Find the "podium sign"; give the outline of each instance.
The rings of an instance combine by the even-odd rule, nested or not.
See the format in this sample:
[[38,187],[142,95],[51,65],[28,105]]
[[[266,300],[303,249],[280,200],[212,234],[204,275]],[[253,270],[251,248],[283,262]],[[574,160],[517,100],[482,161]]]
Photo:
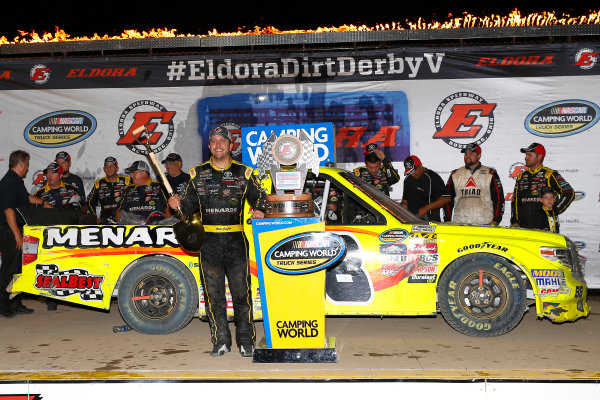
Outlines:
[[[321,357],[329,358],[335,356],[335,349],[330,349],[325,334],[325,269],[341,260],[345,256],[346,248],[344,240],[337,235],[325,231],[325,224],[317,217],[287,218],[252,220],[265,335],[265,345],[263,350],[259,345],[254,351],[254,360],[260,362],[331,362]],[[282,353],[268,352],[269,348],[287,350]],[[301,360],[302,356],[308,354],[309,360]],[[272,355],[284,355],[282,360]],[[294,359],[286,359],[286,354]],[[334,350],[328,353],[322,350]],[[301,349],[311,349],[307,352]]]

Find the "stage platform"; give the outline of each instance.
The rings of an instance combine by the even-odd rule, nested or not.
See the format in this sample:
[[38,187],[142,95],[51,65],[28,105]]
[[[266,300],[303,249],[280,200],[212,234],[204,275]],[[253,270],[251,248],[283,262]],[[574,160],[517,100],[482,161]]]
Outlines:
[[[79,398],[104,398],[114,391],[132,393],[189,393],[199,389],[218,395],[226,383],[228,393],[258,390],[257,382],[280,391],[283,384],[289,398],[306,398],[313,390],[332,391],[349,399],[364,398],[364,392],[384,396],[380,390],[394,389],[412,393],[439,393],[449,399],[455,392],[461,398],[470,393],[477,399],[489,399],[516,391],[520,398],[525,393],[568,393],[600,395],[600,299],[590,298],[591,316],[573,323],[553,324],[547,320],[537,320],[531,309],[513,332],[497,338],[475,338],[462,335],[451,329],[441,317],[365,317],[357,318],[327,317],[326,335],[336,338],[337,363],[315,364],[254,364],[251,358],[244,358],[235,350],[221,357],[210,357],[209,324],[196,318],[180,332],[164,336],[146,335],[135,332],[112,333],[112,326],[123,324],[116,303],[108,313],[61,303],[55,312],[47,311],[45,303],[30,297],[23,302],[35,310],[34,314],[1,319],[0,399],[17,399],[13,395],[34,394],[45,400],[69,398],[85,389],[87,395]],[[262,323],[257,322],[257,338],[263,338]]]

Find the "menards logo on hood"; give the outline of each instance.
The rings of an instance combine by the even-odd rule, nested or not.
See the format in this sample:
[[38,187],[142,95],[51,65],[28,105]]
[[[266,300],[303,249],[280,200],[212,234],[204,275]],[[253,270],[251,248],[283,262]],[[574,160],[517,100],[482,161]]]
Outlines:
[[179,247],[171,226],[158,226],[154,227],[146,226],[70,226],[66,227],[49,227],[44,229],[42,247],[48,249],[55,247],[74,248],[104,248],[108,247],[115,248],[136,246],[147,247],[162,247],[166,246],[175,247]]

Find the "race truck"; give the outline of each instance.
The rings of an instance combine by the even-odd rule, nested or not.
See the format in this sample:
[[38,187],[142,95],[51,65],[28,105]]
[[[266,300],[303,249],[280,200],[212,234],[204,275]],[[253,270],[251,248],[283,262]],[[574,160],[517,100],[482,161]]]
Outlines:
[[[452,223],[429,223],[417,217],[352,173],[334,168],[321,168],[319,174],[308,177],[304,191],[312,194],[316,212],[325,222],[325,229],[344,239],[346,251],[344,257],[325,271],[325,315],[366,316],[420,316],[441,314],[450,326],[466,336],[498,336],[511,331],[520,321],[528,308],[535,307],[536,316],[558,323],[575,320],[589,314],[583,261],[573,241],[563,235],[517,228],[464,225]],[[56,225],[52,226],[24,226],[23,272],[13,278],[12,291],[29,293],[106,310],[116,295],[123,320],[134,330],[148,334],[168,334],[184,328],[195,315],[204,316],[204,306],[197,254],[185,252],[178,244],[171,226],[153,225]],[[255,319],[262,318],[261,299],[252,229],[249,220],[244,227],[248,238],[254,312]]]

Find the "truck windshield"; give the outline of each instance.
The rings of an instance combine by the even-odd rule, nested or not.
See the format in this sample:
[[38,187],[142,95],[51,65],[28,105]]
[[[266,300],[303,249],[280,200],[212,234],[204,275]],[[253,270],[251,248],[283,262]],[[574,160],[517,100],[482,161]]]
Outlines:
[[404,208],[397,202],[393,200],[389,197],[361,178],[352,173],[345,171],[343,171],[339,174],[352,183],[357,188],[370,198],[372,199],[393,215],[403,223],[412,224],[426,224],[427,222],[411,213],[411,212]]

